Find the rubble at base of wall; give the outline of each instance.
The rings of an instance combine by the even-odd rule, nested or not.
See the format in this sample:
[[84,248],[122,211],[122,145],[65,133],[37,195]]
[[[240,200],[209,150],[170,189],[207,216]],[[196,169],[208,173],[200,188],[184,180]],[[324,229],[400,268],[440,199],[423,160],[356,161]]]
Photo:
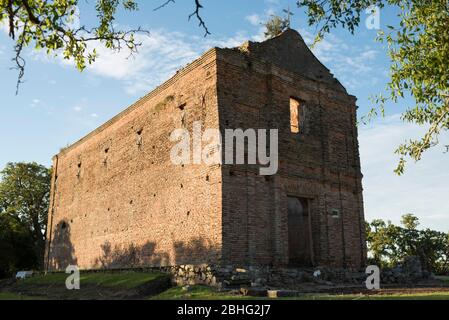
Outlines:
[[[357,286],[364,285],[368,275],[364,271],[360,271],[347,269],[341,269],[319,266],[311,268],[294,268],[262,266],[224,266],[204,264],[202,265],[181,265],[170,267],[163,267],[162,271],[169,273],[172,277],[173,284],[181,286],[189,285],[202,284],[222,288],[235,288],[244,286],[259,287],[274,287],[291,288],[293,289],[302,284],[314,284],[327,286],[342,285],[352,285]],[[423,280],[430,279],[432,275],[422,270],[418,260],[413,257],[411,257],[395,268],[382,270],[380,276],[382,284],[413,284]]]
[[340,269],[334,269],[325,267],[305,268],[285,268],[262,266],[250,266],[242,267],[209,265],[182,265],[162,268],[162,270],[171,274],[173,283],[180,286],[188,285],[203,284],[223,288],[228,288],[245,286],[260,287],[276,287],[293,288],[299,284],[304,283],[314,283],[318,284],[331,285],[339,283],[360,284],[366,280],[366,274],[362,272]]
[[403,261],[392,268],[387,268],[381,271],[381,282],[389,284],[413,284],[419,281],[431,279],[435,276],[433,274],[423,269],[422,265],[418,256],[408,256]]

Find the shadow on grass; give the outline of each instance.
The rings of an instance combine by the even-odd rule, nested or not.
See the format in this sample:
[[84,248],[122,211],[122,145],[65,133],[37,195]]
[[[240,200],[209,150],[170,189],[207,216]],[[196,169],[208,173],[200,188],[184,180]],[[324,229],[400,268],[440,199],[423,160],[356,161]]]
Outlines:
[[156,296],[149,298],[155,300],[218,300],[251,299],[255,299],[252,297],[239,295],[226,291],[220,291],[215,288],[202,285],[196,285],[188,287],[174,287],[167,290]]

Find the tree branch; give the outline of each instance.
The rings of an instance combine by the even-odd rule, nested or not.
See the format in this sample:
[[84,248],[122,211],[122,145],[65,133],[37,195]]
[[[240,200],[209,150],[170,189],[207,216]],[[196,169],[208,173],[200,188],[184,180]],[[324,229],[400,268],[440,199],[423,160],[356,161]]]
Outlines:
[[200,0],[195,0],[195,11],[189,15],[188,19],[190,22],[190,20],[193,16],[197,16],[196,17],[199,22],[199,26],[203,28],[205,30],[205,34],[204,37],[211,34],[208,29],[206,25],[199,12],[203,7],[200,2]]
[[171,3],[175,3],[175,0],[167,0],[159,6],[152,10],[155,11],[156,11],[163,8]]

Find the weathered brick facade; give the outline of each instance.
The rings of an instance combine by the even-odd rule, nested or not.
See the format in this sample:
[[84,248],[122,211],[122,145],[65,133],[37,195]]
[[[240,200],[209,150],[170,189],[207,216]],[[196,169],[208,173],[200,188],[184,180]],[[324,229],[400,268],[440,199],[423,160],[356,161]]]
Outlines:
[[[210,263],[225,265],[286,265],[290,263],[289,238],[288,197],[296,197],[307,202],[309,227],[310,262],[316,265],[359,268],[364,264],[366,256],[361,178],[356,122],[356,101],[311,53],[297,32],[290,30],[275,38],[261,43],[248,43],[237,49],[211,49],[200,58],[178,72],[175,76],[81,140],[54,157],[54,171],[48,229],[47,253],[48,269],[63,269],[69,264],[76,264],[85,269]],[[257,165],[210,165],[203,164],[175,165],[170,162],[170,151],[174,143],[169,140],[171,132],[178,128],[192,129],[193,121],[202,121],[204,128],[219,128],[222,133],[227,128],[279,129],[279,170],[275,176],[260,176]],[[290,101],[292,97],[301,102],[301,132],[292,134],[290,126]]]

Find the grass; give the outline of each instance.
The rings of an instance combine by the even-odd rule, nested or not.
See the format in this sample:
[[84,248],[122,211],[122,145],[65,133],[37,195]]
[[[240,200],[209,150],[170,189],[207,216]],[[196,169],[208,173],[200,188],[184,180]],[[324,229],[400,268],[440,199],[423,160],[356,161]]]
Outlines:
[[252,299],[252,297],[248,297],[237,295],[233,295],[228,292],[221,292],[214,288],[202,285],[195,285],[186,290],[181,287],[174,287],[169,289],[158,295],[151,298],[157,300],[221,300],[244,299]]
[[372,295],[356,294],[334,295],[320,294],[316,295],[312,294],[309,294],[302,296],[290,298],[288,299],[301,300],[449,300],[449,292],[433,292],[429,293],[403,294],[380,294]]
[[[449,300],[449,292],[430,292],[428,293],[404,294],[377,294],[373,295],[359,294],[337,294],[333,295],[329,294],[304,294],[299,296],[293,297],[277,298],[281,300]],[[266,297],[255,297],[238,295],[234,295],[228,292],[221,292],[213,288],[205,286],[197,285],[198,286],[193,286],[186,290],[181,287],[174,287],[150,299],[165,300],[232,300],[237,299],[266,300],[271,300]]]
[[[98,285],[98,286],[120,288],[129,289],[137,287],[145,283],[156,279],[160,277],[165,277],[166,275],[160,272],[140,273],[142,272],[124,272],[104,273],[100,272],[96,273],[86,273],[80,272],[80,283]],[[64,273],[54,273],[52,274],[35,276],[31,278],[25,279],[19,282],[20,285],[41,285],[64,284],[69,275]]]
[[[117,293],[126,295],[130,291],[137,292],[141,285],[150,283],[154,280],[165,279],[167,275],[160,272],[109,272],[85,273],[81,272],[80,277],[81,286],[88,285],[79,291],[66,291],[65,282],[69,274],[61,273],[56,273],[45,275],[40,275],[19,281],[0,293],[0,300],[26,300],[52,298],[65,299],[77,298],[90,299],[114,297]],[[304,294],[294,297],[278,298],[285,300],[449,300],[449,291],[436,291],[410,293],[409,291],[370,294]],[[140,298],[163,300],[232,300],[241,299],[264,300],[268,297],[258,297],[244,296],[227,291],[220,291],[215,288],[202,285],[196,285],[188,288],[178,287],[172,287],[157,295],[150,297],[141,294]],[[449,276],[437,277],[444,282],[449,283]],[[109,291],[109,296],[99,295],[100,291],[107,294]]]
[[160,272],[120,272],[80,272],[80,290],[67,290],[65,283],[69,274],[61,273],[53,273],[46,275],[39,275],[15,282],[5,282],[0,285],[0,300],[49,299],[66,300],[117,299],[140,299],[145,298],[145,295],[157,294],[169,286],[169,280],[167,274]]

